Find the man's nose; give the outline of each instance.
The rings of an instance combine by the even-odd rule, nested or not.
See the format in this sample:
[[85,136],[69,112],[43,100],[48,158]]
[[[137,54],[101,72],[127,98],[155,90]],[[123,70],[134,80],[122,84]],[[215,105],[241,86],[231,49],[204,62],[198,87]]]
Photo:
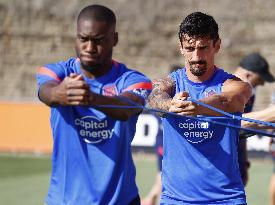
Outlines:
[[94,42],[91,40],[90,40],[87,42],[86,51],[91,52],[95,51],[96,50],[96,46],[95,42]]
[[201,60],[201,59],[202,55],[201,57],[202,53],[199,49],[195,49],[193,53],[192,58],[193,61],[197,61]]

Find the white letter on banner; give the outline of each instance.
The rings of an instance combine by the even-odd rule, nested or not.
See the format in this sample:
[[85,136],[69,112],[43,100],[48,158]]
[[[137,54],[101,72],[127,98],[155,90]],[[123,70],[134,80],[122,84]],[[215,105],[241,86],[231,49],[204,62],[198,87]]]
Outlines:
[[[150,114],[141,114],[138,119],[136,126],[136,132],[133,140],[132,143],[133,146],[154,146],[156,141],[156,137],[158,132],[159,124],[157,119],[154,115]],[[146,127],[148,127],[148,132],[146,132]]]

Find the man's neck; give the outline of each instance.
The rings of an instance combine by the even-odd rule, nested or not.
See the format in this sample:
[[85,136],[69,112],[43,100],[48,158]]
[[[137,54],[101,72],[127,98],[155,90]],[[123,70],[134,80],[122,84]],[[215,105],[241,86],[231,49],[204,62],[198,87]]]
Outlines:
[[81,64],[81,69],[85,76],[86,76],[91,79],[97,78],[104,75],[109,72],[112,68],[112,60],[107,63],[99,65],[95,65],[94,67],[89,70],[90,69],[85,69]]

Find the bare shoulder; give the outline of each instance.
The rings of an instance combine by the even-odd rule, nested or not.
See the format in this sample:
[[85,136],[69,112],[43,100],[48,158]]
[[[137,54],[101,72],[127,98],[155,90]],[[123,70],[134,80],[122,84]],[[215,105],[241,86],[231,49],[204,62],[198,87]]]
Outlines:
[[246,82],[243,81],[237,77],[234,77],[234,78],[226,80],[223,85],[222,88],[222,92],[225,93],[230,93],[230,95],[233,95],[242,96],[246,102],[251,96],[252,94],[252,88],[250,84]]
[[[248,83],[243,81],[239,78],[238,77],[234,77],[234,78],[226,80],[223,84],[223,88],[222,86],[223,91],[235,91],[239,92],[240,91],[245,91],[250,92],[252,89],[251,85]],[[240,90],[235,90],[238,89]]]

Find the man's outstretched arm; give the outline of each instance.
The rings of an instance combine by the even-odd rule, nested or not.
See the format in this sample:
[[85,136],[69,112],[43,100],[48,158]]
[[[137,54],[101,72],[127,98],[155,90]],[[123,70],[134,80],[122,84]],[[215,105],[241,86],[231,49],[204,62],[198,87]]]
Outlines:
[[92,92],[89,87],[80,75],[72,75],[74,76],[66,77],[61,83],[54,81],[49,81],[45,83],[40,87],[39,92],[39,96],[42,102],[43,102],[49,106],[56,106],[60,105],[65,106],[75,106],[79,105],[84,106],[99,106],[96,109],[100,110],[111,117],[120,120],[126,120],[133,115],[138,114],[143,110],[140,108],[134,108],[130,109],[101,107],[100,106],[118,106],[140,105],[144,105],[144,100],[139,96],[130,92],[124,92],[117,96],[105,96],[97,94]]
[[[252,112],[243,114],[243,117],[248,118],[254,119],[256,120],[260,120],[262,121],[275,123],[275,105],[272,105],[272,106],[263,110],[257,111]],[[275,128],[264,125],[259,124],[251,122],[243,121],[242,122],[242,127],[248,128],[261,129],[275,129]]]

